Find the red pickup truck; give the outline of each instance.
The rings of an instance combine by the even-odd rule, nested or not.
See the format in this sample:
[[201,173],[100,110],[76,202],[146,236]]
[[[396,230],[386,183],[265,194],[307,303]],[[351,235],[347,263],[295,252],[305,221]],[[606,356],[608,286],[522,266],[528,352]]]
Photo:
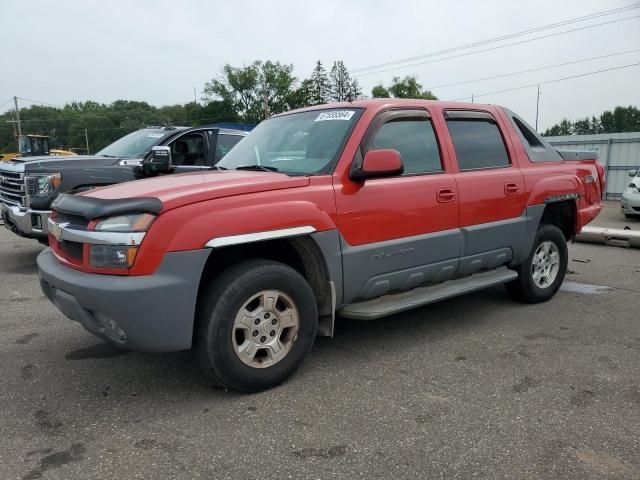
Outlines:
[[318,335],[332,335],[335,315],[367,321],[501,283],[518,300],[535,303],[551,299],[561,285],[567,268],[567,242],[600,212],[605,172],[593,152],[556,151],[515,113],[499,106],[431,101],[385,99],[326,105],[289,112],[264,121],[218,164],[218,170],[160,177],[103,188],[80,195],[61,195],[54,204],[49,226],[51,247],[37,257],[42,291],[64,314],[98,336],[124,348],[164,352],[193,348],[213,381],[237,391],[259,391],[281,383],[298,368]]

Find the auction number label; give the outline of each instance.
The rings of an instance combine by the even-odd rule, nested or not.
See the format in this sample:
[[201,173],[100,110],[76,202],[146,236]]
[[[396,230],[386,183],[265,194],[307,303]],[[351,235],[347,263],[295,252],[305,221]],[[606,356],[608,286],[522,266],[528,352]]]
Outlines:
[[339,120],[350,120],[355,113],[355,111],[345,110],[333,110],[320,113],[315,120],[316,122],[320,121]]

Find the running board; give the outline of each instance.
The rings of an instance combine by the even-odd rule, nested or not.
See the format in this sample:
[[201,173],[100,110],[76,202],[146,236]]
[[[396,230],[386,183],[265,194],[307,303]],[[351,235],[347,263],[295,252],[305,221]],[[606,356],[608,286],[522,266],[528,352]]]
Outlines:
[[372,320],[405,311],[466,293],[505,283],[519,277],[516,272],[505,267],[501,267],[495,270],[473,274],[467,277],[452,280],[429,286],[416,288],[410,291],[382,296],[374,299],[347,305],[339,311],[338,315],[347,318],[361,320]]

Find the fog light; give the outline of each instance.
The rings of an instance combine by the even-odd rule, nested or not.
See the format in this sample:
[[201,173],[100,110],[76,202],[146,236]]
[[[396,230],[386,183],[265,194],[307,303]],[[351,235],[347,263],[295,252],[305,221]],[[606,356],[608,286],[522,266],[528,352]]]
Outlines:
[[106,315],[95,311],[94,315],[98,322],[98,330],[100,334],[104,335],[113,340],[120,343],[124,343],[127,339],[127,336],[123,329],[112,319]]
[[133,246],[119,245],[106,245],[92,244],[90,247],[90,262],[91,266],[99,268],[128,268],[132,266],[137,252],[137,247]]
[[32,214],[31,216],[31,220],[32,228],[39,230],[42,230],[42,225],[41,216],[38,214]]

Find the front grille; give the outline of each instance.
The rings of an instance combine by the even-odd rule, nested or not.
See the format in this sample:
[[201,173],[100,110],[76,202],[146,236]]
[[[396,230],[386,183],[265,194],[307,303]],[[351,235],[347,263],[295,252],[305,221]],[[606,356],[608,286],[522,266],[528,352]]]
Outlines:
[[0,170],[0,201],[7,204],[12,205],[26,206],[26,198],[24,177],[24,173],[19,173]]
[[58,212],[57,214],[56,223],[69,223],[73,228],[86,230],[90,221],[83,216]]
[[62,240],[58,242],[60,250],[70,257],[81,262],[82,262],[83,258],[83,243]]

